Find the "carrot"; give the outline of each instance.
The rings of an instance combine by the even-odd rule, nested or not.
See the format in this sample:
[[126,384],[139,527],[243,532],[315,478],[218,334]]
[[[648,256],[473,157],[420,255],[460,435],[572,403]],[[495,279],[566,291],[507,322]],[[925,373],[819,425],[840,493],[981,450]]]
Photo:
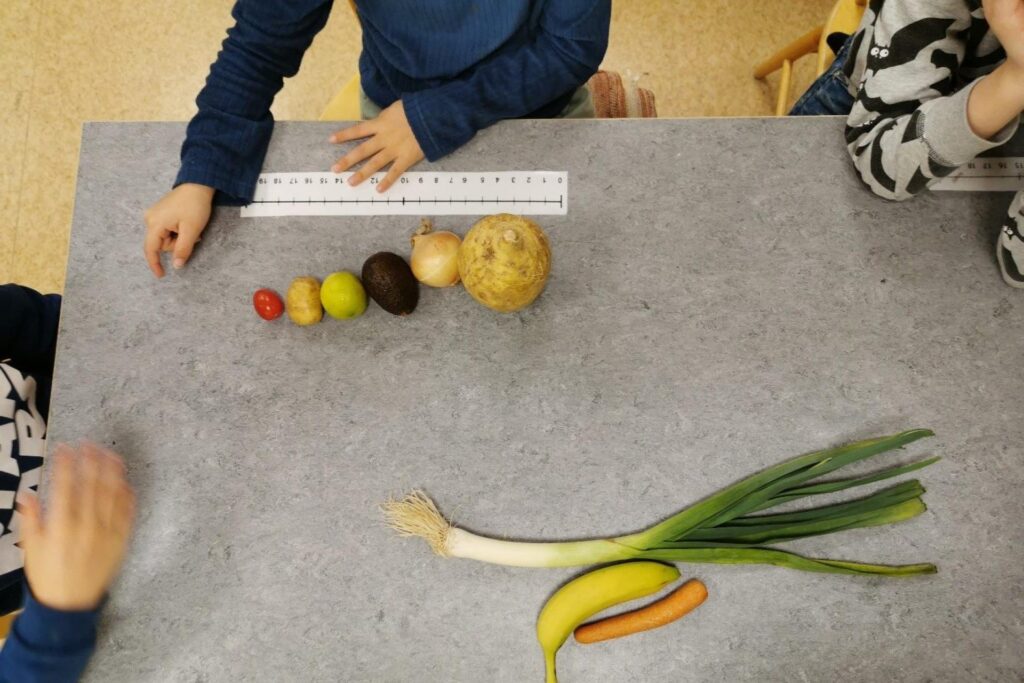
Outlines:
[[668,595],[642,608],[579,626],[574,633],[577,642],[583,644],[594,643],[656,628],[672,622],[682,617],[703,603],[708,595],[706,586],[699,580],[693,578]]

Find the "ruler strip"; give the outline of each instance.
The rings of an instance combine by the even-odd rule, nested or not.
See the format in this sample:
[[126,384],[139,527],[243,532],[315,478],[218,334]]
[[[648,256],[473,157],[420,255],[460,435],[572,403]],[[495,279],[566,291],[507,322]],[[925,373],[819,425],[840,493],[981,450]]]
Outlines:
[[253,202],[241,209],[241,217],[312,215],[316,216],[349,215],[474,215],[506,212],[537,215],[566,215],[568,207],[568,173],[564,171],[501,171],[497,172],[407,172],[384,194],[376,189],[385,173],[376,174],[355,188],[347,182],[352,173],[309,172],[289,173],[263,173],[259,177]]
[[951,175],[936,181],[929,187],[933,190],[944,191],[1008,192],[1024,189],[1024,157],[980,157],[960,168]]

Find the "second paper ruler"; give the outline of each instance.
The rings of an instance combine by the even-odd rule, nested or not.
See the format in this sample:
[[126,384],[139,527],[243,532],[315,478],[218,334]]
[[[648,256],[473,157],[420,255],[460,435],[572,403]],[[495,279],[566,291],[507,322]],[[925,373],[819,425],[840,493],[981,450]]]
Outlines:
[[242,217],[309,215],[318,216],[343,215],[476,215],[506,212],[520,214],[547,215],[565,215],[568,207],[568,173],[564,171],[501,171],[497,172],[406,172],[385,194],[377,191],[384,176],[381,172],[353,188],[347,182],[352,173],[309,172],[291,173],[264,173],[259,176],[253,202],[241,209]]
[[1024,190],[1024,157],[980,157],[959,168],[951,175],[936,181],[929,187],[933,190],[956,191],[1006,192]]

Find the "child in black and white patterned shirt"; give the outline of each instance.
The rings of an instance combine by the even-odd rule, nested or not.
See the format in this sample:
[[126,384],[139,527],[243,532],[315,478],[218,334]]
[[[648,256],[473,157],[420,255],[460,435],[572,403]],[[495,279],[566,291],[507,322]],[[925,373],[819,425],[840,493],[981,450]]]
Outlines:
[[118,570],[126,548],[134,514],[134,494],[128,485],[122,460],[110,451],[93,445],[57,447],[48,467],[49,496],[45,514],[37,495],[43,468],[50,390],[62,297],[42,294],[13,283],[0,285],[0,525],[0,615],[21,608],[0,651],[0,683],[20,683],[28,681],[77,681],[95,648],[97,623],[105,595]]
[[45,295],[15,284],[2,284],[0,288],[0,525],[0,614],[6,614],[18,608],[22,602],[23,562],[22,552],[17,546],[20,519],[14,510],[18,499],[37,490],[44,463],[46,426],[61,304],[61,297],[55,294]]
[[[1005,143],[1015,134],[1024,105],[1024,0],[871,0],[859,28],[840,53],[840,60],[797,104],[793,113],[848,113],[846,140],[853,161],[862,178],[877,195],[896,200],[907,199],[986,151]],[[1013,287],[1024,288],[1024,221],[1021,191],[1014,197],[995,249],[1004,280]],[[844,101],[849,111],[830,111],[845,99],[832,93],[839,79],[853,99]]]

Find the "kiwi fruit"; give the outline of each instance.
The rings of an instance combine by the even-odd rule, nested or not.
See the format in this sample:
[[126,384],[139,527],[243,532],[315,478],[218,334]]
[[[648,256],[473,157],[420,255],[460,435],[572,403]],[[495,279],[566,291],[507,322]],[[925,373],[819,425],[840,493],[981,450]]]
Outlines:
[[419,294],[419,284],[405,259],[393,252],[378,252],[367,259],[362,266],[361,277],[363,285],[367,293],[381,308],[394,315],[403,316],[412,313],[418,304]]

